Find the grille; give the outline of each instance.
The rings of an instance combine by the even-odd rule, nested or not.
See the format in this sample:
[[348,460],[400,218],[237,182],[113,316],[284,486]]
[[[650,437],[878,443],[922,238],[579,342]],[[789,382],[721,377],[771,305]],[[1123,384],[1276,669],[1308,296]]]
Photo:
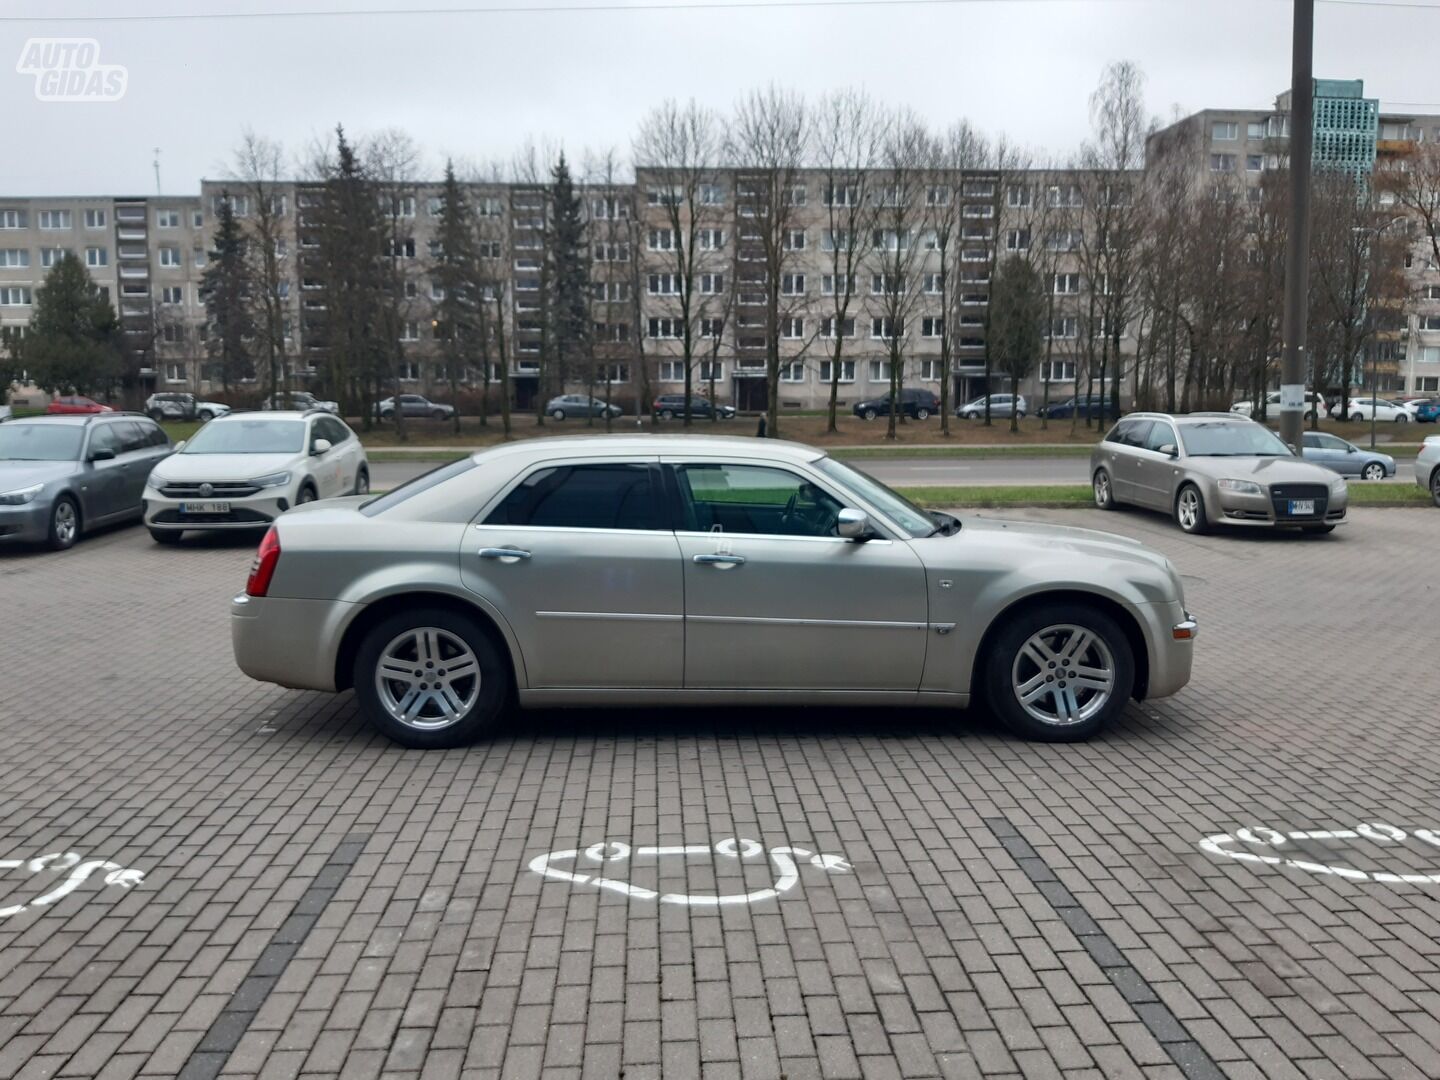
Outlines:
[[[1315,484],[1285,484],[1271,486],[1270,493],[1276,520],[1305,521],[1323,519],[1327,514],[1329,490],[1328,486]],[[1289,502],[1296,500],[1314,500],[1315,513],[1311,515],[1290,515],[1289,510]]]
[[254,494],[261,489],[248,482],[210,482],[214,491],[209,494],[200,494],[201,481],[168,484],[160,488],[161,493],[167,497],[197,500],[243,498]]

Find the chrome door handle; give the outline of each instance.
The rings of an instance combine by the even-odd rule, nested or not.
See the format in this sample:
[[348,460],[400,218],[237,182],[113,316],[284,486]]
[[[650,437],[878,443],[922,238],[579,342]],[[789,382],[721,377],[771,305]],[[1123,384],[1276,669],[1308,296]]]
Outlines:
[[531,552],[523,549],[503,547],[488,547],[479,549],[478,555],[483,558],[506,560],[527,560],[531,558]]
[[703,565],[721,565],[726,566],[743,564],[747,561],[744,556],[729,554],[698,554],[692,557],[695,563]]

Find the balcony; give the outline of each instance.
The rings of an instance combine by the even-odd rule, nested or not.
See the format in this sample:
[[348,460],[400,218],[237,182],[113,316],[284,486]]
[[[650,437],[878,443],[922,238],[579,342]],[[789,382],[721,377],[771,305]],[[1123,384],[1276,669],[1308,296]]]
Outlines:
[[116,220],[118,225],[137,225],[143,228],[146,223],[146,208],[142,207],[117,207],[115,213]]
[[117,228],[117,238],[121,241],[133,241],[144,242],[147,238],[147,234],[145,228],[123,227]]
[[146,248],[142,247],[137,248],[133,247],[129,248],[121,247],[118,252],[119,259],[123,261],[148,261],[148,252]]
[[119,267],[119,275],[121,279],[133,280],[138,279],[148,279],[149,272],[148,261],[137,265],[123,266]]

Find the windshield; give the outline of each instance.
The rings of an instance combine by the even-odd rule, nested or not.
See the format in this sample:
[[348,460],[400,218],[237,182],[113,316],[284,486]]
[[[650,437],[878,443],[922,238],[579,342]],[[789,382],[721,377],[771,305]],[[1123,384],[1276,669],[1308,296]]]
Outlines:
[[0,460],[60,461],[77,459],[83,435],[83,428],[71,424],[36,423],[24,424],[8,423],[0,426]]
[[1180,424],[1181,439],[1187,455],[1196,457],[1209,456],[1217,457],[1238,456],[1292,456],[1290,451],[1276,435],[1259,424],[1247,422],[1216,421]]
[[825,457],[814,463],[821,471],[848,487],[882,512],[911,538],[922,537],[935,531],[936,519],[879,481],[832,458]]
[[247,419],[218,423],[212,422],[199,430],[181,452],[186,455],[197,454],[271,454],[300,452],[304,444],[305,420]]

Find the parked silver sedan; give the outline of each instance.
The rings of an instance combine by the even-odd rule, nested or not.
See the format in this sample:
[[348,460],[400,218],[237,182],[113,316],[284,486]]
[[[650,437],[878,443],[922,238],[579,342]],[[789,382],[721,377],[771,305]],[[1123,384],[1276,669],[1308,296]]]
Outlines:
[[1440,508],[1440,436],[1428,436],[1417,456],[1415,467],[1415,479],[1417,484],[1430,492],[1435,505]]
[[246,589],[231,605],[234,654],[242,671],[287,687],[332,691],[354,686],[361,711],[384,733],[407,746],[434,747],[466,743],[493,727],[512,699],[529,706],[768,704],[966,705],[980,697],[1020,732],[1044,740],[1087,738],[1123,709],[1128,699],[1172,695],[1189,680],[1196,624],[1185,610],[1181,582],[1167,559],[1130,540],[1081,529],[952,517],[919,509],[875,480],[807,446],[761,440],[673,436],[532,439],[474,454],[375,499],[351,498],[298,508],[279,518],[260,546]]
[[1301,460],[1267,427],[1233,413],[1197,413],[1191,414],[1135,413],[1119,421],[1092,452],[1090,465],[1095,504],[1106,511],[1126,503],[1170,513],[1183,531],[1194,534],[1207,532],[1216,524],[1296,528],[1309,532],[1329,532],[1345,520],[1349,494],[1344,479],[1324,467]]

